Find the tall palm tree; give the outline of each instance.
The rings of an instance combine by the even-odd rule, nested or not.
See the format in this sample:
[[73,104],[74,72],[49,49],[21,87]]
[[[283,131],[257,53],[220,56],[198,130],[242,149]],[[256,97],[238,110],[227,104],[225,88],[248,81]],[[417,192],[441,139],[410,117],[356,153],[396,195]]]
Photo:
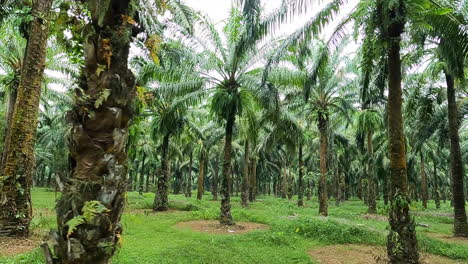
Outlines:
[[11,132],[6,140],[10,144],[4,147],[8,150],[2,172],[0,196],[0,236],[28,236],[32,212],[31,203],[31,186],[34,170],[34,146],[37,121],[38,117],[42,78],[45,67],[47,47],[47,42],[49,31],[49,18],[52,4],[52,0],[34,1],[31,13],[35,16],[30,25],[29,36],[23,63],[16,102],[16,106],[13,111]]

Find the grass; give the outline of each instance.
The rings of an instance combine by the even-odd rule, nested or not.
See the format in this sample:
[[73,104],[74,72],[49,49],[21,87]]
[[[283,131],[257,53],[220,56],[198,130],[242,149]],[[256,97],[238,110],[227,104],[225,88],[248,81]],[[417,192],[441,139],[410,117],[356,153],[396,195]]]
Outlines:
[[[215,235],[175,229],[174,226],[177,222],[201,219],[208,220],[218,218],[220,203],[211,200],[211,195],[205,195],[202,201],[177,195],[170,195],[170,207],[179,210],[165,213],[148,213],[155,195],[147,192],[142,196],[132,191],[128,196],[128,205],[122,220],[124,228],[123,245],[114,258],[113,263],[117,264],[152,263],[223,263],[227,264],[256,263],[280,264],[287,263],[315,263],[306,252],[311,249],[328,245],[352,243],[356,244],[385,245],[388,223],[381,219],[363,218],[367,208],[361,201],[353,199],[338,207],[330,200],[328,219],[318,216],[318,202],[314,200],[306,202],[306,208],[297,208],[295,200],[288,201],[272,197],[259,196],[257,201],[247,209],[240,208],[240,198],[233,197],[233,215],[236,221],[247,221],[267,224],[269,229],[241,235]],[[423,213],[416,215],[416,222],[429,225],[429,228],[417,227],[419,244],[422,251],[468,262],[468,246],[464,245],[444,242],[427,236],[429,232],[451,235],[452,221],[448,216],[434,214],[451,211],[449,204],[442,204],[443,208],[436,210],[432,203],[426,211],[418,204],[413,205],[414,211]],[[32,222],[33,232],[44,234],[50,229],[55,227],[55,218],[53,208],[58,195],[45,189],[33,189],[33,206],[35,210],[35,216]],[[28,253],[10,258],[0,257],[0,263],[43,263],[42,256],[38,249]],[[379,212],[385,215],[386,209],[379,202]]]

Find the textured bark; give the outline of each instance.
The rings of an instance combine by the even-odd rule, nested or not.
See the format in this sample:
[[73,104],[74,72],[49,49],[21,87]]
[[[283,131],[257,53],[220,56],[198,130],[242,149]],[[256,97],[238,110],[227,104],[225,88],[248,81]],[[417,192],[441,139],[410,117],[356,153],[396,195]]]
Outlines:
[[250,151],[249,146],[249,141],[247,140],[245,141],[244,150],[244,165],[243,169],[242,188],[241,203],[242,207],[246,207],[248,206],[249,196],[249,180],[250,182],[249,175],[249,165],[250,161],[249,152]]
[[187,182],[185,197],[191,197],[192,193],[192,174],[193,158],[193,154],[194,153],[190,152],[189,163],[188,171]]
[[257,168],[257,163],[256,165],[257,160],[255,157],[251,157],[250,164],[250,177],[249,196],[249,200],[250,202],[254,202],[256,198],[257,188],[257,174],[256,176]]
[[8,95],[8,100],[6,112],[6,124],[4,133],[3,146],[3,151],[0,162],[0,172],[2,172],[3,171],[5,162],[10,144],[11,140],[11,135],[13,124],[13,115],[16,102],[17,98],[17,88],[19,87],[15,87],[13,88],[12,88]]
[[327,153],[328,137],[327,133],[328,126],[327,121],[328,123],[328,118],[324,116],[320,116],[318,121],[318,127],[320,134],[320,169],[321,175],[319,181],[319,214],[323,216],[328,216],[328,205],[327,182]]
[[448,107],[449,134],[450,140],[450,165],[452,180],[452,188],[454,211],[454,236],[468,237],[468,225],[465,205],[464,182],[464,176],[463,165],[460,146],[460,140],[458,132],[460,126],[457,106],[456,101],[455,83],[453,78],[450,74],[446,73]]
[[12,115],[11,132],[7,136],[4,147],[7,151],[0,179],[0,236],[29,236],[29,227],[32,215],[31,200],[31,188],[35,165],[34,148],[41,90],[41,85],[45,68],[47,40],[49,31],[49,17],[52,0],[42,0],[33,2],[32,13],[34,17],[30,24],[29,37],[23,64],[16,102]]
[[128,67],[128,57],[133,26],[126,17],[132,16],[129,0],[110,0],[105,2],[94,0],[87,1],[92,21],[86,26],[84,40],[85,66],[82,70],[81,82],[76,90],[76,99],[74,107],[68,116],[72,124],[70,146],[71,175],[67,182],[61,199],[57,205],[57,216],[58,232],[51,232],[48,242],[43,247],[49,263],[66,264],[90,263],[97,264],[109,263],[121,240],[122,226],[120,222],[125,202],[125,192],[127,188],[127,150],[128,130],[133,114],[132,110],[135,94],[135,79]]
[[154,211],[167,211],[169,208],[168,198],[169,182],[169,166],[168,153],[169,149],[170,135],[168,134],[164,136],[162,146],[161,169],[158,175],[157,193],[155,197],[154,204]]
[[204,192],[204,177],[205,171],[204,173],[205,167],[205,162],[203,153],[201,151],[199,159],[199,170],[198,181],[197,194],[197,198],[198,200],[202,200]]
[[391,22],[388,26],[388,35],[390,38],[388,52],[389,86],[388,105],[388,116],[389,148],[391,186],[392,190],[391,195],[391,206],[389,215],[390,229],[387,242],[387,252],[389,257],[390,263],[419,263],[419,257],[414,220],[410,214],[410,200],[408,192],[407,169],[404,132],[402,112],[402,91],[401,82],[402,80],[400,50],[400,44],[405,22],[401,19],[404,15],[404,3],[400,0],[400,6],[390,10],[390,18]]
[[232,217],[231,212],[231,205],[230,201],[232,180],[231,175],[231,166],[232,146],[233,130],[235,122],[235,114],[231,112],[231,114],[227,119],[225,131],[224,159],[223,162],[223,174],[221,195],[222,195],[221,205],[220,224],[231,225],[235,224]]
[[303,151],[303,146],[301,142],[299,145],[298,157],[299,163],[298,188],[298,206],[304,206],[303,196],[304,192],[303,181],[304,170]]
[[368,213],[373,214],[377,213],[376,198],[376,185],[375,183],[376,181],[373,168],[373,153],[372,136],[372,132],[369,131],[367,134],[367,143],[369,160],[368,163]]
[[422,152],[420,152],[421,171],[421,195],[423,207],[427,209],[428,194],[427,177],[425,170],[425,164]]

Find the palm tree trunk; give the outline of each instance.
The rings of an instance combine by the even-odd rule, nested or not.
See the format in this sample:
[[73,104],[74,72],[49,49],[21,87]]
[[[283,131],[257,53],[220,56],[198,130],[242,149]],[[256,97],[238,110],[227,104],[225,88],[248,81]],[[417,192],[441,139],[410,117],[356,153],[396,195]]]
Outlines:
[[437,164],[435,158],[433,161],[433,167],[434,173],[433,177],[434,185],[434,198],[436,206],[436,209],[440,209],[440,194],[438,182],[437,169]]
[[244,164],[243,171],[242,188],[241,203],[242,207],[246,207],[248,206],[249,194],[249,164],[250,160],[249,155],[249,141],[247,140],[245,141],[244,152]]
[[[127,148],[128,130],[132,117],[135,92],[135,79],[128,67],[128,57],[133,25],[124,17],[131,17],[132,13],[129,0],[110,0],[106,8],[95,0],[88,1],[92,23],[88,24],[88,33],[84,40],[85,66],[83,70],[79,89],[76,89],[77,99],[70,115],[72,122],[70,151],[71,167],[71,175],[60,200],[57,205],[57,214],[58,232],[52,232],[47,243],[42,246],[46,255],[47,263],[63,264],[90,263],[104,264],[109,263],[121,240],[122,226],[120,222],[125,202],[125,193],[127,186]],[[97,71],[101,64],[102,71]],[[74,229],[70,227],[75,222]]]
[[453,76],[446,72],[446,73],[448,108],[449,133],[450,141],[450,161],[452,180],[452,187],[454,210],[454,236],[468,237],[468,228],[467,217],[465,207],[464,180],[463,164],[462,159],[460,145],[460,140],[458,132],[460,126],[459,121],[458,108],[457,110],[456,98],[455,85]]
[[221,196],[222,194],[221,206],[220,223],[227,225],[233,225],[234,223],[231,213],[231,205],[230,201],[231,191],[231,185],[232,181],[231,174],[231,164],[232,146],[233,130],[235,122],[235,113],[231,113],[227,119],[225,131],[225,142],[224,151],[223,170],[223,174]]
[[199,170],[198,181],[197,196],[197,200],[202,200],[202,199],[204,192],[204,175],[205,165],[203,151],[200,152],[199,163]]
[[298,188],[298,206],[302,207],[303,206],[304,206],[303,194],[304,194],[303,180],[304,170],[303,151],[303,146],[301,142],[299,145],[298,157],[299,163]]
[[283,168],[281,182],[281,197],[282,199],[286,199],[287,197],[287,169],[285,168]]
[[319,214],[323,216],[328,216],[328,206],[327,183],[327,148],[328,142],[327,129],[328,123],[327,117],[319,116],[319,122],[318,127],[320,134],[320,169],[321,175],[319,181]]
[[250,181],[249,196],[249,200],[251,203],[255,201],[256,197],[257,189],[257,174],[256,176],[257,168],[257,160],[255,157],[251,157],[250,166],[250,171],[251,169],[250,176]]
[[191,197],[192,187],[192,175],[193,157],[193,152],[190,152],[189,159],[187,182],[185,197]]
[[13,123],[13,115],[16,102],[17,98],[17,87],[13,87],[15,88],[12,88],[8,95],[8,102],[6,112],[6,124],[4,134],[2,155],[0,161],[0,172],[3,171],[6,157],[8,152],[8,148],[10,145],[11,138],[11,134]]
[[219,170],[219,163],[218,156],[220,155],[216,155],[214,167],[214,173],[212,186],[212,190],[213,200],[218,200],[218,188]]
[[169,209],[168,198],[168,192],[169,186],[168,181],[169,175],[169,160],[168,156],[170,136],[169,134],[166,134],[163,139],[162,148],[161,167],[161,171],[158,175],[157,193],[155,197],[154,204],[154,211],[166,211]]
[[423,156],[422,151],[420,153],[421,171],[421,195],[423,206],[423,207],[427,209],[428,194],[427,177],[425,170],[425,164]]
[[404,132],[403,128],[402,107],[402,89],[401,85],[402,77],[401,69],[400,46],[401,36],[404,29],[404,2],[399,0],[400,6],[390,10],[390,18],[391,22],[388,26],[388,37],[390,38],[388,52],[389,85],[388,104],[388,114],[389,148],[391,188],[391,207],[389,216],[390,228],[387,243],[387,252],[391,263],[419,263],[419,257],[414,220],[410,215],[407,173],[407,169]]
[[47,40],[49,31],[49,14],[53,0],[43,0],[41,1],[34,1],[32,9],[33,19],[30,24],[30,32],[23,65],[16,103],[12,115],[11,132],[6,137],[4,148],[7,152],[0,180],[0,236],[29,236],[29,227],[32,215],[31,200],[31,188],[35,165],[34,148],[41,90],[41,86],[46,59]]
[[367,134],[367,138],[368,154],[369,158],[368,165],[368,213],[370,214],[374,214],[377,212],[376,203],[376,191],[375,176],[373,172],[373,151],[372,136],[372,132],[369,131]]

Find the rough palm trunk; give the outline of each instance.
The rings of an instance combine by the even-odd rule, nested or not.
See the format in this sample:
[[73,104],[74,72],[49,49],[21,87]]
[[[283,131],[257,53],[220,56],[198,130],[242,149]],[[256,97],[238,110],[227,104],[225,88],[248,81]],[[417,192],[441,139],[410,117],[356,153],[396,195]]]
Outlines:
[[446,73],[448,107],[449,134],[450,140],[450,164],[452,180],[452,187],[454,211],[454,236],[468,237],[468,225],[465,205],[464,182],[464,178],[463,165],[460,146],[460,140],[458,132],[460,126],[457,106],[456,101],[456,96],[454,78],[450,74]]
[[230,201],[231,191],[231,185],[232,181],[231,174],[231,166],[232,144],[233,130],[235,122],[235,112],[230,113],[227,119],[225,131],[225,138],[223,168],[223,174],[221,195],[222,195],[221,205],[220,212],[220,223],[227,225],[233,225],[234,223],[231,213],[231,205]]
[[12,115],[11,132],[7,136],[4,147],[7,151],[0,179],[0,236],[29,236],[29,227],[32,215],[31,200],[31,188],[35,165],[34,150],[42,80],[45,67],[47,41],[49,30],[49,13],[51,8],[52,0],[42,0],[33,2],[32,13],[33,19],[30,23],[30,29],[28,43],[26,50],[16,102]]
[[372,136],[372,132],[369,131],[367,134],[367,138],[368,154],[369,158],[368,165],[368,213],[373,214],[377,213],[376,202],[376,186],[375,182],[376,182],[374,173],[373,172],[373,151]]
[[204,173],[205,168],[205,164],[203,152],[200,152],[199,163],[199,168],[198,183],[197,194],[197,198],[198,200],[202,200],[204,192],[204,177],[205,171]]
[[248,206],[249,190],[249,164],[250,160],[249,155],[249,141],[247,140],[245,141],[244,152],[244,164],[243,171],[242,188],[241,203],[242,207],[246,207]]
[[158,175],[157,193],[155,197],[154,204],[154,211],[167,211],[169,208],[168,200],[169,178],[169,159],[168,155],[169,147],[170,135],[166,134],[163,139],[162,147],[161,168],[160,172]]
[[390,10],[390,23],[388,27],[389,46],[388,51],[389,86],[388,103],[388,118],[389,148],[391,188],[391,206],[389,215],[390,229],[387,242],[387,252],[391,263],[419,263],[419,257],[414,220],[410,214],[410,200],[408,192],[407,167],[406,158],[402,111],[402,88],[401,84],[402,78],[401,68],[400,47],[401,36],[404,29],[404,3],[399,0],[399,6]]
[[128,67],[128,58],[133,25],[130,18],[132,14],[129,0],[109,0],[105,6],[101,1],[87,1],[92,23],[87,24],[84,42],[85,66],[82,71],[80,86],[76,91],[76,99],[74,108],[69,114],[72,125],[70,151],[71,175],[65,187],[61,200],[57,203],[58,232],[52,232],[47,243],[42,246],[46,254],[47,263],[73,264],[78,263],[93,263],[100,264],[109,263],[121,240],[122,226],[120,222],[125,202],[125,192],[127,188],[127,150],[128,128],[133,115],[133,100],[135,96],[135,79]]
[[192,193],[192,174],[193,158],[193,154],[194,153],[190,152],[188,170],[188,176],[186,190],[185,197],[191,197]]
[[323,216],[328,216],[328,206],[327,183],[327,152],[328,138],[327,134],[328,118],[325,116],[319,116],[318,128],[320,133],[320,169],[321,175],[319,181],[319,214]]
[[304,166],[303,155],[303,147],[301,142],[299,145],[298,157],[299,163],[298,188],[298,206],[304,206],[303,195],[304,191],[303,184]]
[[8,100],[6,112],[6,124],[4,133],[3,146],[3,151],[0,162],[0,172],[3,171],[6,158],[9,151],[8,150],[9,145],[10,147],[11,138],[11,134],[13,123],[13,115],[16,102],[17,98],[17,87],[15,87],[11,89],[11,90],[8,94]]
[[254,202],[256,198],[257,188],[257,177],[256,173],[257,167],[257,163],[256,165],[257,160],[255,157],[251,157],[250,166],[250,171],[251,169],[250,176],[250,181],[249,196],[249,200],[250,202]]
[[421,171],[421,195],[423,207],[427,209],[428,194],[427,177],[425,170],[425,164],[422,152],[420,152]]

